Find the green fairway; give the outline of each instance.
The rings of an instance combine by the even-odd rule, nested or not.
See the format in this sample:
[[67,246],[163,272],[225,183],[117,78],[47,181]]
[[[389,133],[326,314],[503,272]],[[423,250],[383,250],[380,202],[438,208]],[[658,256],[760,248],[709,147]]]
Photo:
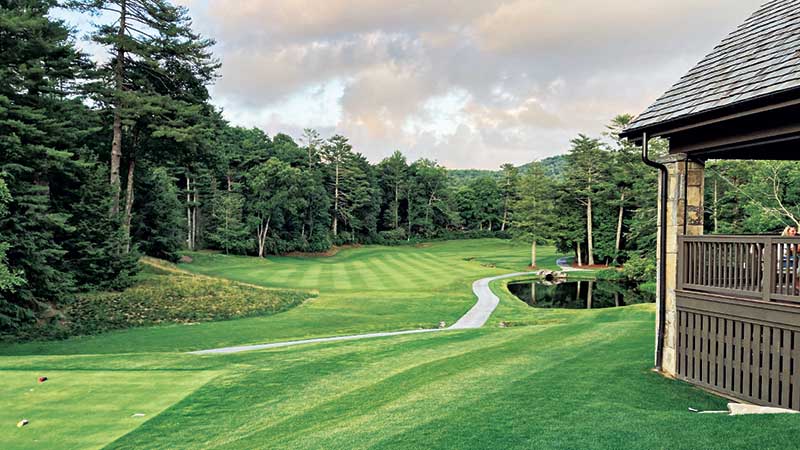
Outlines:
[[[307,258],[297,257],[274,257],[263,259],[207,253],[192,253],[194,262],[180,266],[194,272],[270,287],[319,290],[320,295],[286,312],[268,317],[256,317],[230,321],[133,329],[65,341],[22,344],[0,350],[8,354],[78,354],[188,351],[208,348],[377,331],[388,331],[435,327],[441,321],[451,324],[475,303],[469,286],[478,278],[527,269],[529,250],[526,244],[494,239],[440,242],[414,247],[385,247],[373,246],[344,250],[332,257]],[[556,253],[553,248],[542,248],[540,267],[555,268]]]
[[[194,262],[183,267],[194,271],[273,287],[319,288],[320,295],[301,306],[272,316],[193,325],[143,328],[66,341],[0,347],[0,443],[3,449],[51,448],[404,449],[562,448],[567,449],[679,448],[692,449],[793,448],[800,424],[796,416],[732,417],[689,413],[688,408],[722,409],[726,401],[682,383],[651,373],[654,305],[639,305],[609,310],[536,310],[515,299],[505,288],[508,279],[491,283],[502,302],[484,329],[299,346],[226,355],[186,355],[183,350],[311,336],[434,325],[437,320],[454,320],[473,304],[469,286],[477,278],[524,269],[528,246],[503,241],[484,240],[436,243],[429,246],[401,248],[370,247],[348,250],[330,258],[244,258],[195,253]],[[22,429],[13,426],[24,417],[32,422]],[[52,378],[43,385],[35,384],[41,374]],[[508,328],[497,327],[500,320],[514,325]],[[554,262],[554,251],[541,249]]]

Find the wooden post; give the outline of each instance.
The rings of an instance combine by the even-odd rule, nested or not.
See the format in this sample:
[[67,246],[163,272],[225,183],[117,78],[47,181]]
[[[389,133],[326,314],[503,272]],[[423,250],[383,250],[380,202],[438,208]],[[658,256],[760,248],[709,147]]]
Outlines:
[[690,256],[686,250],[685,237],[681,235],[677,237],[678,254],[677,255],[678,266],[677,269],[678,270],[677,277],[676,289],[680,290],[684,290],[685,276],[685,259]]
[[773,242],[771,238],[765,238],[764,251],[764,261],[762,291],[762,299],[765,301],[770,301],[775,278],[776,262],[775,256],[773,250]]

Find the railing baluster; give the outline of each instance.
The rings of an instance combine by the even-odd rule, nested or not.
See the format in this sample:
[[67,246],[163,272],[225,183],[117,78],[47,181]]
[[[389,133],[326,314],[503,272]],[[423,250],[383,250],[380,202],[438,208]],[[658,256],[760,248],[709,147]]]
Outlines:
[[766,301],[770,301],[773,290],[774,284],[775,260],[773,253],[773,243],[770,238],[765,239],[763,261],[762,265],[763,269],[762,300]]

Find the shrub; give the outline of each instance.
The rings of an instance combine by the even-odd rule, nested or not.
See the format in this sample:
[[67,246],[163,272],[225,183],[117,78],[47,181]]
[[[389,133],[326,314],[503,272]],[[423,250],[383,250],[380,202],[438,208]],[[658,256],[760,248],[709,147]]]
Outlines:
[[654,281],[656,277],[656,262],[654,257],[641,257],[632,255],[632,256],[625,264],[623,268],[623,274],[629,279],[639,281]]
[[626,275],[621,271],[613,268],[608,268],[610,269],[605,269],[601,270],[596,273],[596,277],[598,280],[613,281],[619,281],[625,279]]
[[402,245],[408,242],[406,230],[402,228],[399,228],[391,230],[379,232],[378,243],[384,245]]

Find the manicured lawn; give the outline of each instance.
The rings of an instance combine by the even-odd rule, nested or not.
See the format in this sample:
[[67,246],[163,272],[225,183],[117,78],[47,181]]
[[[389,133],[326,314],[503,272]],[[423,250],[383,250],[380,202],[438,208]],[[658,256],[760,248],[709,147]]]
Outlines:
[[[4,348],[0,346],[0,352],[18,354],[79,354],[188,351],[214,347],[282,341],[294,339],[377,331],[387,331],[436,327],[440,320],[451,324],[475,303],[470,287],[475,278],[525,270],[529,251],[526,244],[494,239],[483,240],[440,242],[418,247],[384,247],[374,246],[345,250],[333,257],[321,258],[280,257],[263,259],[207,253],[192,253],[194,261],[179,267],[194,272],[269,287],[319,290],[319,296],[285,312],[270,317],[255,317],[231,321],[134,329],[56,342],[36,342]],[[554,249],[540,249],[542,265],[554,268],[556,257]]]
[[[0,448],[83,448],[378,449],[683,448],[687,449],[794,448],[800,428],[798,416],[734,417],[692,414],[687,408],[723,409],[725,401],[680,382],[669,380],[651,372],[654,316],[653,304],[594,311],[535,310],[514,299],[499,281],[492,286],[502,303],[484,329],[292,347],[236,354],[199,356],[177,353],[185,349],[340,332],[428,325],[441,317],[456,318],[471,305],[470,282],[483,276],[523,269],[528,248],[523,244],[489,241],[439,243],[423,248],[386,249],[378,247],[350,250],[329,259],[280,258],[264,260],[197,255],[190,270],[271,286],[308,288],[318,279],[320,296],[299,307],[273,316],[196,325],[146,328],[63,342],[0,347]],[[36,385],[35,376],[52,376],[52,384]],[[32,424],[19,430],[13,426],[22,417]],[[148,414],[141,420],[129,416],[138,411]],[[499,329],[500,320],[516,325]]]
[[[0,394],[0,443],[4,449],[99,448],[138,427],[212,379],[218,373],[211,371],[162,370],[158,371],[120,370],[41,370],[5,370],[1,373]],[[21,428],[15,426],[23,418],[29,420],[29,424]],[[37,383],[38,376],[47,376],[49,380],[42,384]],[[141,418],[134,414],[145,414]]]

